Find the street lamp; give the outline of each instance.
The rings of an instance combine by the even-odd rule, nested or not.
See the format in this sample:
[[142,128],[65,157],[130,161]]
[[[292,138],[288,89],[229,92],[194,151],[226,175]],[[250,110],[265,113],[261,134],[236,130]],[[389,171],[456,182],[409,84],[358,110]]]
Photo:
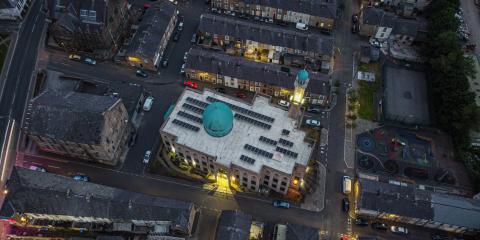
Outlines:
[[5,195],[8,194],[9,190],[8,192],[8,189],[4,189],[3,192]]

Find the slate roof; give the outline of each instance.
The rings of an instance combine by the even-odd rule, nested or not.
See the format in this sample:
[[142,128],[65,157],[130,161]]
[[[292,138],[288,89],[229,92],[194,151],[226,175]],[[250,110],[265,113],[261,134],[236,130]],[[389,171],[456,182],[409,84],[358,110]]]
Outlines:
[[151,7],[146,10],[131,42],[127,51],[127,55],[135,55],[137,54],[153,60],[170,21],[172,17],[176,14],[176,7],[168,1],[159,1],[151,4]]
[[309,34],[297,31],[281,28],[276,26],[260,25],[247,21],[230,18],[218,15],[208,14],[202,14],[198,31],[214,34],[227,35],[239,39],[250,40],[261,43],[306,51],[314,52],[323,55],[331,55],[333,48],[333,37],[319,34]]
[[267,6],[279,9],[282,9],[295,12],[304,13],[311,15],[316,16],[327,18],[335,19],[336,16],[337,4],[336,0],[243,0],[247,4],[253,4]]
[[[294,87],[295,76],[300,69],[285,67],[275,64],[251,61],[240,57],[235,57],[211,51],[195,48],[190,49],[186,63],[186,69],[201,70],[201,71],[233,77],[239,79],[252,81],[280,87],[287,89],[293,89]],[[309,72],[310,79],[309,84],[307,87],[307,92],[329,96],[330,86],[328,80],[329,76],[325,74]]]
[[293,224],[288,223],[287,226],[286,240],[316,240],[320,239],[319,230],[320,229],[313,228],[308,226]]
[[[8,182],[9,193],[0,211],[0,216],[10,217],[17,213],[48,214],[87,217],[105,218],[114,221],[144,220],[149,221],[171,221],[179,228],[186,229],[189,224],[189,217],[192,211],[196,209],[193,203],[141,194],[88,182],[76,181],[69,177],[35,171],[18,167],[15,167]],[[90,197],[87,202],[87,193]]]
[[427,23],[425,19],[419,18],[403,18],[394,14],[394,13],[384,11],[384,10],[372,7],[368,7],[363,9],[363,14],[362,12],[363,20],[363,24],[365,24],[393,28],[392,33],[395,34],[406,35],[416,37],[419,32],[427,32]]
[[360,187],[360,194],[358,203],[360,209],[383,212],[413,218],[431,220],[456,226],[465,227],[471,229],[480,229],[480,200],[451,195],[436,193],[416,188],[411,185],[405,186],[401,186],[364,179],[359,179]]
[[224,210],[221,214],[217,228],[217,232],[216,237],[217,240],[248,240],[251,226],[252,222],[252,217],[237,210]]
[[27,132],[31,134],[49,137],[73,142],[90,144],[99,142],[104,124],[104,113],[117,104],[121,103],[120,99],[107,96],[100,96],[75,92],[54,92],[48,91],[43,93],[31,100],[31,107],[28,113],[28,118],[24,127]]
[[[49,0],[48,5],[50,12],[50,18],[57,19],[56,23],[61,25],[66,28],[74,31],[77,26],[85,30],[92,30],[100,28],[106,23],[107,7],[108,1],[102,0]],[[87,18],[83,18],[81,15],[81,10],[87,10]],[[89,15],[91,11],[95,11],[95,16]]]

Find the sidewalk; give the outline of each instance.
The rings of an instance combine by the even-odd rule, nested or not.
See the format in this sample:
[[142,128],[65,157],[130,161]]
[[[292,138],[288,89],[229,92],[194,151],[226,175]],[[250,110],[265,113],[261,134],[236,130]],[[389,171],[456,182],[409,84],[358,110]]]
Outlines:
[[317,181],[317,185],[314,192],[306,195],[304,201],[305,202],[300,205],[300,208],[306,210],[316,212],[320,212],[324,209],[325,195],[326,172],[326,170],[325,166],[321,163],[317,162],[318,163],[317,172],[318,170]]

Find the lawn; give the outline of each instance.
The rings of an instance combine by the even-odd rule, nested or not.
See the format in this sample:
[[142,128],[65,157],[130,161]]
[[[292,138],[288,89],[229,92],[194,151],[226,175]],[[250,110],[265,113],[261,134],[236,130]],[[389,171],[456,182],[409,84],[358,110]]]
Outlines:
[[359,64],[359,71],[364,71],[375,72],[375,82],[358,81],[359,88],[358,89],[358,100],[360,106],[358,110],[358,114],[360,118],[368,120],[374,120],[376,113],[376,106],[375,97],[376,93],[380,90],[382,81],[381,76],[381,69],[379,64]]

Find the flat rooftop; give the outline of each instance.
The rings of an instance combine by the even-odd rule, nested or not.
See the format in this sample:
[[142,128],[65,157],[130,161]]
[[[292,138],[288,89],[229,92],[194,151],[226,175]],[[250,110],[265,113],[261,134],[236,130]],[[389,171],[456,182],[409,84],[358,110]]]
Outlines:
[[412,124],[430,125],[430,120],[429,101],[428,96],[426,78],[423,72],[414,71],[398,67],[388,66],[384,68],[385,90],[386,99],[385,108],[386,118],[395,121]]
[[[260,95],[256,95],[251,103],[239,101],[209,89],[200,92],[187,88],[179,98],[175,107],[167,120],[160,130],[177,137],[177,143],[204,153],[216,158],[216,162],[225,166],[229,167],[233,164],[259,174],[264,165],[290,175],[293,170],[295,164],[307,165],[312,151],[312,146],[303,141],[306,135],[304,131],[296,129],[296,122],[288,116],[287,110],[270,104],[270,98]],[[227,103],[231,108],[234,115],[232,130],[225,136],[217,138],[210,135],[204,129],[202,119],[203,110],[211,103],[217,101]],[[185,127],[178,125],[179,121],[186,123],[191,126]],[[289,132],[288,136],[281,133]]]

